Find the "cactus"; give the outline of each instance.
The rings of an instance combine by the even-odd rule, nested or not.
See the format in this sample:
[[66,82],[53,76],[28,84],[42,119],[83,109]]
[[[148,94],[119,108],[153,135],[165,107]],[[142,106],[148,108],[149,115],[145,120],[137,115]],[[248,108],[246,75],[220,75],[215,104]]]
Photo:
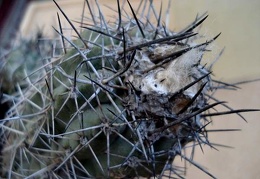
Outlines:
[[[181,178],[183,173],[175,168],[172,164],[176,156],[181,156],[211,176],[213,176],[190,159],[181,153],[187,143],[194,142],[194,146],[204,144],[211,146],[207,138],[206,126],[210,121],[209,116],[219,114],[243,112],[248,110],[233,110],[220,101],[210,104],[209,100],[214,99],[211,95],[211,90],[215,90],[211,76],[211,66],[206,66],[201,63],[203,55],[209,46],[219,35],[202,43],[195,43],[199,35],[194,30],[206,19],[207,15],[200,16],[190,25],[180,32],[176,33],[165,27],[161,21],[161,12],[155,12],[152,2],[147,0],[140,2],[139,11],[133,9],[129,1],[123,3],[118,0],[118,19],[112,23],[107,22],[99,7],[98,2],[94,3],[99,11],[97,16],[93,14],[91,5],[86,1],[91,17],[87,22],[81,22],[81,34],[74,26],[58,4],[54,2],[71,25],[78,36],[77,40],[71,40],[62,33],[62,28],[55,30],[60,36],[62,49],[58,55],[47,58],[38,55],[39,61],[33,61],[21,66],[16,72],[9,70],[4,71],[14,77],[17,73],[18,80],[13,81],[15,87],[11,95],[3,94],[3,99],[12,103],[1,125],[3,144],[1,161],[2,167],[2,176],[9,178],[101,178],[166,177],[176,176]],[[218,105],[223,105],[231,111],[221,113],[211,113],[210,109]],[[149,21],[149,17],[154,15],[157,19],[156,26]],[[146,9],[148,14],[139,13],[141,8]],[[125,6],[131,7],[129,13],[123,10]]]

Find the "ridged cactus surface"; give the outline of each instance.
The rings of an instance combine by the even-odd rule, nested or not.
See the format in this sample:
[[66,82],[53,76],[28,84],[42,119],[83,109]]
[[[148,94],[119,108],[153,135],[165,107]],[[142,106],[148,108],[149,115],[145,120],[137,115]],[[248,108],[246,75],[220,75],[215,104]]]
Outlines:
[[[60,40],[58,53],[46,56],[39,53],[35,61],[28,61],[20,65],[21,69],[15,71],[9,70],[4,71],[14,77],[17,73],[20,80],[13,81],[14,90],[11,95],[5,94],[2,98],[10,103],[10,108],[1,124],[1,130],[3,145],[1,161],[2,166],[2,176],[9,178],[101,178],[166,177],[183,177],[183,172],[171,165],[177,155],[182,157],[210,175],[214,177],[181,152],[187,143],[194,142],[193,147],[205,145],[213,146],[208,140],[206,126],[212,121],[207,117],[218,113],[210,113],[209,109],[221,104],[227,107],[230,113],[235,113],[222,102],[209,103],[209,99],[215,99],[210,95],[215,88],[211,79],[211,65],[207,66],[201,62],[210,45],[219,35],[202,43],[195,42],[200,36],[194,30],[208,17],[204,15],[199,17],[185,29],[179,32],[173,32],[163,23],[161,10],[157,12],[151,0],[140,1],[140,6],[134,10],[129,2],[118,0],[117,18],[113,21],[107,21],[97,2],[85,2],[85,12],[84,21],[80,22],[81,30],[76,29],[58,4],[54,1],[58,8],[72,26],[77,35],[77,39],[73,40],[63,35],[62,28],[53,29],[60,35]],[[47,46],[47,51],[56,50]],[[12,65],[13,61],[7,60],[7,64]],[[20,58],[15,58],[18,63]]]

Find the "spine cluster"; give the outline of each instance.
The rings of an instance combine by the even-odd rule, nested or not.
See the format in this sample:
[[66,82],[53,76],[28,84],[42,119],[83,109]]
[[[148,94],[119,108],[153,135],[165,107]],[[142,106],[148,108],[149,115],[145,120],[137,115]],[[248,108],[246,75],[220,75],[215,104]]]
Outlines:
[[[41,63],[25,62],[18,71],[20,76],[20,81],[15,81],[15,93],[3,95],[1,100],[10,102],[10,108],[1,123],[2,152],[1,163],[3,177],[12,178],[98,178],[109,177],[113,178],[136,177],[182,177],[183,173],[172,165],[175,157],[180,156],[192,163],[212,177],[215,177],[203,169],[182,153],[187,143],[193,142],[193,148],[201,144],[212,146],[208,140],[206,126],[212,121],[207,117],[217,115],[209,110],[217,105],[223,105],[230,109],[223,102],[216,100],[216,103],[210,104],[209,99],[216,99],[211,96],[211,90],[215,90],[211,76],[211,70],[201,63],[204,54],[209,46],[219,35],[202,43],[195,43],[199,33],[193,31],[208,17],[203,15],[182,31],[177,33],[168,29],[161,20],[162,14],[161,9],[158,13],[150,0],[141,1],[138,9],[134,10],[129,1],[121,1],[117,0],[117,19],[113,22],[107,22],[98,3],[86,1],[85,5],[90,15],[80,23],[82,33],[80,33],[63,11],[61,7],[54,1],[60,11],[70,24],[77,36],[77,40],[70,40],[63,34],[61,25],[59,30],[54,29],[60,37],[60,44],[59,55],[53,55],[47,58],[38,57]],[[98,11],[97,15],[93,13],[93,8]],[[155,19],[155,23],[150,22],[151,17]],[[15,76],[16,72],[12,72],[11,76]],[[235,113],[235,109],[228,112]]]

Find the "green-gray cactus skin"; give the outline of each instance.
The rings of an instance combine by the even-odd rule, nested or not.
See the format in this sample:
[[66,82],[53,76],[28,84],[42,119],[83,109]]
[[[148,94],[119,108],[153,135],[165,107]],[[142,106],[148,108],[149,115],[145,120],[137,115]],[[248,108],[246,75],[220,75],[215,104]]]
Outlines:
[[[153,112],[149,109],[160,96],[169,103],[168,98],[173,94],[136,94],[143,92],[136,88],[137,83],[133,84],[126,80],[130,75],[134,76],[139,74],[136,63],[142,63],[143,54],[147,57],[155,47],[149,45],[134,48],[128,52],[124,49],[153,40],[154,32],[150,32],[150,27],[146,26],[143,30],[146,36],[146,40],[141,40],[138,24],[134,24],[129,19],[118,31],[113,28],[109,29],[110,36],[87,30],[82,33],[80,37],[95,44],[86,45],[80,39],[72,42],[78,49],[67,50],[66,54],[48,59],[42,59],[44,65],[30,61],[24,65],[19,64],[16,71],[7,70],[15,79],[14,83],[20,88],[13,105],[9,111],[4,130],[6,139],[3,151],[3,161],[4,175],[10,178],[21,178],[86,177],[103,178],[111,177],[120,178],[124,177],[155,176],[161,176],[168,169],[168,165],[185,144],[189,141],[190,129],[182,129],[180,124],[165,126],[173,120],[176,114],[172,114],[167,118],[154,114],[144,114]],[[178,95],[174,98],[186,103],[186,95]],[[180,107],[174,104],[164,109],[178,111]],[[163,37],[167,34],[157,31],[159,37]],[[138,99],[146,101],[143,105],[136,101]],[[99,27],[95,27],[96,30],[105,31]],[[178,139],[178,135],[186,138]],[[189,33],[180,36],[190,36]],[[156,65],[149,61],[150,65]],[[108,80],[112,75],[116,76]],[[9,65],[14,62],[8,61]],[[15,60],[20,59],[10,57]],[[155,55],[164,55],[153,53]]]
[[[180,178],[182,174],[172,166],[175,156],[180,156],[192,163],[188,158],[182,155],[182,150],[186,144],[192,141],[196,147],[196,143],[211,145],[207,140],[205,128],[208,122],[203,112],[221,103],[208,104],[208,90],[213,89],[209,71],[206,67],[200,64],[202,56],[209,44],[213,42],[218,36],[202,44],[192,45],[197,34],[193,30],[205,20],[207,16],[203,15],[182,31],[178,33],[172,32],[160,23],[161,17],[154,10],[153,5],[145,5],[149,0],[144,0],[143,9],[147,8],[149,17],[152,11],[157,19],[157,27],[148,21],[146,15],[135,13],[128,1],[131,13],[118,9],[118,19],[112,25],[104,20],[104,16],[96,3],[99,10],[99,16],[94,16],[90,7],[91,26],[85,27],[83,32],[79,35],[77,40],[70,41],[58,31],[62,40],[69,44],[61,43],[65,51],[56,56],[49,56],[45,58],[37,52],[35,58],[40,61],[29,60],[22,65],[16,53],[11,54],[4,71],[7,75],[7,81],[14,83],[15,88],[9,91],[10,95],[5,96],[6,100],[11,101],[12,105],[1,125],[4,142],[1,160],[3,170],[1,176],[8,178],[119,178],[148,177],[173,177],[165,174],[166,170]],[[57,3],[54,1],[62,13],[66,16]],[[214,176],[200,168],[213,178]],[[16,67],[11,69],[17,61]],[[117,1],[119,7],[121,1]]]

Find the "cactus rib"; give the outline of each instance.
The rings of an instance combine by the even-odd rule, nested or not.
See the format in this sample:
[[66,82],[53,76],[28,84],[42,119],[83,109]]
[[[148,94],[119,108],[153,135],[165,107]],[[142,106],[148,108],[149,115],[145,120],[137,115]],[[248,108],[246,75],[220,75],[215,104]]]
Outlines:
[[[84,1],[84,8],[88,9],[89,17],[83,16],[78,29],[72,22],[56,1],[52,0],[70,25],[77,37],[73,40],[66,36],[61,26],[61,20],[57,12],[59,29],[53,28],[59,36],[59,49],[50,49],[51,43],[47,43],[43,48],[44,53],[51,54],[43,58],[39,55],[36,60],[26,60],[14,71],[7,65],[13,61],[7,61],[4,72],[10,75],[15,85],[12,89],[10,99],[5,95],[0,96],[11,104],[6,116],[0,124],[3,143],[1,162],[2,170],[0,176],[10,178],[105,178],[164,177],[171,178],[176,177],[183,178],[184,171],[173,165],[175,157],[180,156],[213,178],[215,177],[182,152],[188,143],[192,143],[193,150],[197,146],[207,145],[214,148],[215,144],[208,141],[207,133],[212,131],[205,129],[211,121],[211,116],[231,114],[236,113],[244,119],[242,112],[258,111],[258,109],[242,109],[234,110],[223,101],[214,98],[210,90],[216,90],[221,87],[227,88],[235,86],[211,80],[211,65],[205,65],[201,62],[204,54],[213,42],[219,37],[220,33],[211,39],[198,44],[199,33],[194,31],[209,15],[204,14],[178,33],[172,31],[162,24],[162,3],[158,14],[152,0],[141,0],[136,11],[129,1],[123,1],[117,0],[117,19],[112,22],[107,21],[97,1]],[[218,112],[210,112],[217,105],[222,105],[230,111]],[[216,131],[236,131],[236,128]],[[55,50],[60,53],[56,56],[52,54]],[[126,11],[126,7],[130,8],[130,12]],[[222,84],[216,88],[214,84]],[[155,17],[154,23],[151,17]],[[211,105],[210,100],[215,101]]]

